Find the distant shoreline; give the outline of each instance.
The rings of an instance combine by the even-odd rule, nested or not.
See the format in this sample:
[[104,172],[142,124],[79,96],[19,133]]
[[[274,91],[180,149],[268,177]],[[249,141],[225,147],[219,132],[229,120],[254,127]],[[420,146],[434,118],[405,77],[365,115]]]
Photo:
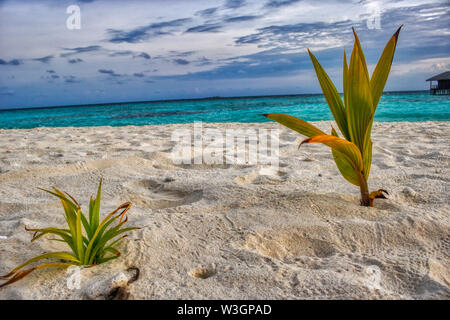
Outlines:
[[[274,95],[248,96],[238,96],[228,97],[216,96],[200,98],[169,99],[165,100],[157,100],[137,101],[117,102],[86,104],[67,105],[59,106],[26,107],[16,108],[0,109],[0,112],[20,111],[27,110],[32,110],[51,109],[62,108],[85,107],[90,107],[112,105],[140,104],[165,103],[177,102],[200,101],[223,100],[255,99],[258,98],[281,98],[294,97],[317,96],[324,96],[320,93],[309,93],[307,94],[296,94]],[[389,91],[383,92],[383,96],[384,95],[403,93],[428,92],[428,90],[406,90],[404,91]]]

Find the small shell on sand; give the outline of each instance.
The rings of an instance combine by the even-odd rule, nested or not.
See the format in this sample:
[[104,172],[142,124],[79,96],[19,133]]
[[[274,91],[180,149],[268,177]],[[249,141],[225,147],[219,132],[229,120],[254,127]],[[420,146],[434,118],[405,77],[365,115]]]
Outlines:
[[187,273],[192,277],[196,278],[205,279],[211,277],[213,274],[214,276],[215,271],[211,269],[203,267],[199,267],[192,269]]
[[412,197],[416,196],[416,192],[411,188],[409,187],[405,187],[402,191],[403,194],[407,196]]

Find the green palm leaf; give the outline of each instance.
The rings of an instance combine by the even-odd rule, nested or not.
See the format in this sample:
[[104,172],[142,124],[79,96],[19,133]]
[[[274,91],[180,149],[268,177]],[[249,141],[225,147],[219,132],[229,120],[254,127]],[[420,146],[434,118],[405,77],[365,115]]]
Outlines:
[[[73,197],[60,191],[56,188],[52,191],[41,189],[60,199],[64,210],[64,216],[69,229],[55,228],[56,227],[41,228],[25,228],[26,230],[35,232],[31,241],[35,241],[47,234],[52,234],[61,238],[59,239],[49,239],[66,243],[73,252],[52,252],[40,255],[31,259],[20,265],[7,274],[0,278],[6,280],[0,287],[16,282],[35,270],[52,267],[66,267],[72,265],[90,265],[103,263],[119,257],[120,253],[115,246],[126,236],[122,234],[139,228],[133,227],[120,229],[127,221],[127,217],[124,216],[131,206],[131,203],[124,203],[104,218],[99,225],[99,215],[102,183],[100,180],[96,198],[89,203],[89,222],[84,215],[78,203]],[[38,265],[26,270],[20,270],[28,265],[38,261],[51,258],[64,260],[68,262],[57,262]],[[114,239],[121,234],[123,236],[118,239],[113,241],[108,245],[109,241]],[[120,219],[116,226],[111,226],[116,219]],[[111,256],[105,256],[108,254],[114,254]]]
[[52,252],[50,253],[46,253],[35,257],[31,259],[20,265],[14,269],[8,274],[3,276],[0,276],[0,279],[7,279],[19,270],[26,266],[30,264],[44,259],[53,258],[67,260],[72,261],[78,263],[80,262],[80,260],[72,254],[68,252]]
[[340,172],[346,180],[355,185],[360,187],[361,195],[361,204],[365,206],[372,206],[374,198],[384,198],[385,190],[381,189],[373,193],[369,193],[367,181],[370,173],[372,158],[372,146],[371,133],[375,111],[381,96],[389,74],[401,26],[391,38],[384,49],[371,78],[370,79],[365,58],[358,36],[353,28],[354,39],[355,39],[349,64],[344,49],[343,68],[343,103],[334,85],[323,68],[308,48],[308,52],[327,103],[340,130],[345,139],[341,139],[333,127],[331,135],[327,135],[319,129],[303,120],[291,116],[275,113],[263,115],[309,138],[301,143],[323,143],[332,149],[333,158]]
[[[346,54],[344,49],[343,68],[343,88],[344,104],[345,108],[347,108],[348,102],[348,85],[347,81],[348,77],[348,67],[346,55]],[[346,137],[347,140],[350,140],[350,135],[347,136],[349,137]],[[348,132],[348,128],[347,126],[347,130]],[[346,115],[347,117],[347,112]]]
[[377,64],[370,80],[370,85],[372,96],[373,102],[372,104],[374,108],[373,111],[374,114],[385,86],[391,67],[396,47],[398,40],[399,33],[402,27],[401,25],[391,38],[387,44]]
[[67,267],[75,265],[74,263],[64,263],[60,262],[58,263],[52,263],[42,264],[29,269],[18,272],[14,274],[14,276],[9,279],[4,283],[0,285],[0,288],[13,283],[21,279],[32,272],[36,270],[41,269],[53,267]]
[[364,145],[367,128],[372,120],[373,112],[371,91],[370,90],[369,78],[365,61],[358,39],[355,32],[355,42],[351,58],[347,77],[348,95],[347,103],[348,103],[346,110],[351,140],[359,149],[364,154]]
[[281,124],[295,131],[308,137],[325,134],[325,133],[316,127],[301,119],[289,115],[283,114],[272,113],[268,114],[262,115]]
[[314,67],[318,79],[324,95],[331,112],[340,130],[345,137],[349,140],[350,136],[348,130],[347,118],[345,108],[340,96],[332,82],[325,71],[312,53],[308,50],[309,55]]
[[363,168],[363,162],[360,151],[356,145],[344,139],[331,135],[324,134],[324,135],[315,136],[305,139],[300,145],[307,143],[321,143],[326,145],[334,150],[339,152],[348,162],[358,175],[362,172]]
[[[332,152],[333,158],[340,172],[345,179],[351,183],[357,186],[359,186],[360,183],[358,175],[355,170],[355,169],[350,161],[341,152],[336,150],[337,149],[332,149]],[[333,127],[332,131],[332,135],[338,137],[337,133],[336,132]]]

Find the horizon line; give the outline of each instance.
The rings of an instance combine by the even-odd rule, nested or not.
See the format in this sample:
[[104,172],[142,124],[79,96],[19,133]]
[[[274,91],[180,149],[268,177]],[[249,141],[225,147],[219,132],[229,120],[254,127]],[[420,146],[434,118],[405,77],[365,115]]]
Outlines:
[[[221,96],[213,96],[198,98],[188,98],[166,99],[135,101],[112,102],[102,103],[94,103],[84,104],[49,106],[30,107],[8,108],[4,109],[0,109],[0,112],[7,111],[19,111],[35,109],[53,109],[60,108],[83,107],[90,107],[112,105],[138,104],[153,103],[181,102],[194,101],[222,100],[252,99],[255,98],[279,98],[286,97],[309,96],[323,96],[323,93],[303,93],[301,94],[279,94],[267,95],[233,96],[229,97]],[[383,94],[391,93],[410,92],[426,92],[429,90],[395,90],[393,91],[383,91]],[[339,93],[340,95],[343,93]]]

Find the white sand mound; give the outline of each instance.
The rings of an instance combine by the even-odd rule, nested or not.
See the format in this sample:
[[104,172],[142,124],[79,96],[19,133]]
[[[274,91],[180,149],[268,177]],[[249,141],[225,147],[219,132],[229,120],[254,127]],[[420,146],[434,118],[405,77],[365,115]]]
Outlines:
[[[325,299],[396,298],[405,299],[450,298],[450,207],[449,202],[450,126],[448,122],[399,123],[375,123],[373,129],[374,155],[369,184],[372,189],[384,188],[390,192],[389,199],[376,201],[374,208],[359,207],[359,190],[341,177],[334,163],[329,149],[321,145],[306,145],[297,151],[301,136],[274,123],[252,124],[206,124],[210,128],[280,128],[280,170],[266,171],[257,166],[241,165],[177,165],[172,162],[171,151],[174,145],[169,136],[176,129],[193,127],[189,124],[183,125],[76,128],[44,128],[28,130],[0,130],[0,274],[4,274],[31,257],[52,250],[66,250],[65,245],[45,237],[30,244],[31,235],[24,227],[64,226],[64,221],[58,200],[35,188],[54,186],[69,192],[86,208],[89,197],[94,194],[100,177],[104,177],[102,213],[108,212],[125,201],[133,201],[128,224],[143,227],[130,233],[128,240],[121,248],[122,257],[109,263],[79,270],[79,287],[71,282],[72,273],[63,269],[39,270],[16,283],[0,289],[0,299]],[[330,122],[318,122],[317,126],[329,132]]]

